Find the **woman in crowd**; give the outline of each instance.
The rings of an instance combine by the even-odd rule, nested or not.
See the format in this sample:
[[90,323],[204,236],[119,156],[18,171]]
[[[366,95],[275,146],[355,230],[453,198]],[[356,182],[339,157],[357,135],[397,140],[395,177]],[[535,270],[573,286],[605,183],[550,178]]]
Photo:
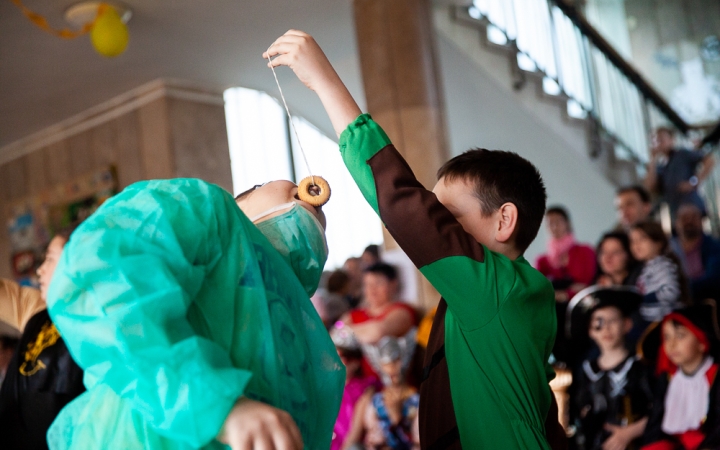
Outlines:
[[0,280],[0,319],[22,331],[17,350],[9,364],[0,394],[0,433],[2,448],[15,449],[47,449],[46,433],[61,409],[85,390],[83,383],[83,371],[72,358],[61,335],[51,320],[45,304],[50,283],[63,250],[74,228],[70,228],[57,234],[48,245],[45,260],[37,271],[40,281],[40,291],[21,287],[9,280]]
[[571,350],[563,332],[567,303],[575,294],[592,283],[596,272],[595,251],[589,246],[577,243],[574,237],[568,212],[562,207],[550,207],[545,214],[546,225],[550,235],[546,254],[542,255],[537,259],[535,267],[553,283],[555,293],[558,330],[553,354],[558,361],[573,365],[576,351]]
[[377,263],[365,269],[363,276],[363,287],[365,307],[353,310],[342,320],[352,328],[359,342],[363,344],[376,344],[383,336],[403,337],[416,326],[416,316],[415,311],[410,305],[397,301],[398,287],[398,275],[395,268],[385,263]]
[[640,269],[639,265],[632,255],[628,236],[624,232],[618,231],[613,231],[604,234],[597,246],[597,262],[598,268],[595,283],[606,287],[626,285],[629,286],[635,285]]
[[630,235],[631,250],[634,257],[643,263],[642,270],[637,280],[636,285],[644,297],[640,310],[641,317],[647,324],[660,321],[673,310],[681,306],[689,301],[689,294],[686,280],[677,258],[669,249],[669,242],[661,226],[654,222],[642,222],[631,228]]

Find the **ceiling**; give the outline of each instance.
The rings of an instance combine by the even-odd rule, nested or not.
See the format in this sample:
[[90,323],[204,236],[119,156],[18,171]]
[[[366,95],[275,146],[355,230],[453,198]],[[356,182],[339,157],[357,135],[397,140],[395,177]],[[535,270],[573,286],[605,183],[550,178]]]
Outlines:
[[[11,2],[0,0],[0,148],[138,86],[160,77],[188,80],[216,88],[242,86],[267,91],[273,95],[277,92],[271,73],[261,57],[262,52],[280,35],[290,28],[302,29],[314,35],[356,98],[363,99],[352,14],[352,0],[221,0],[209,1],[187,0],[129,0],[122,2],[133,10],[133,17],[129,23],[130,41],[126,53],[114,59],[107,59],[94,52],[87,36],[68,41],[51,36],[30,23]],[[286,68],[278,73],[291,109],[328,132],[331,128],[317,98],[298,82]],[[63,18],[63,11],[77,1],[67,0],[23,0],[26,6],[46,16],[51,25],[57,28],[69,27]]]

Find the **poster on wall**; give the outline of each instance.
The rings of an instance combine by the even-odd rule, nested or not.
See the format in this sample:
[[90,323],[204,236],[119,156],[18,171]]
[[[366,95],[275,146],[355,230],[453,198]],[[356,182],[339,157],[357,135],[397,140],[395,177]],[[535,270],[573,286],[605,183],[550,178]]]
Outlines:
[[57,185],[38,194],[15,201],[9,205],[7,228],[11,249],[11,266],[14,278],[22,285],[38,287],[36,271],[43,260],[44,252],[52,236],[60,230],[82,221],[90,215],[106,200],[116,193],[118,185],[115,168],[111,166],[75,178],[68,182]]

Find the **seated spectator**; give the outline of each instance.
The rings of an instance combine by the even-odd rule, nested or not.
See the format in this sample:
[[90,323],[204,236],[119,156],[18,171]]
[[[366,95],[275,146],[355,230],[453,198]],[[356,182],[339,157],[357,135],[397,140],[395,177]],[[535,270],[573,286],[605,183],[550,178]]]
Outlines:
[[600,351],[599,357],[585,360],[576,375],[573,390],[573,423],[577,428],[576,439],[580,448],[588,450],[615,449],[625,449],[637,444],[644,431],[652,401],[652,393],[647,370],[643,363],[627,349],[626,338],[633,325],[630,315],[637,309],[642,299],[638,294],[630,291],[616,291],[612,289],[602,289],[592,294],[587,314],[589,318],[589,336],[597,345]]
[[15,449],[47,449],[46,433],[62,408],[85,390],[82,370],[73,360],[64,341],[51,319],[46,308],[47,292],[63,250],[74,227],[59,233],[53,238],[48,246],[45,259],[37,271],[41,287],[39,293],[36,289],[20,287],[9,280],[0,280],[0,319],[22,331],[18,346],[8,368],[0,393],[0,432],[2,448]]
[[647,221],[650,215],[652,209],[651,196],[645,188],[639,185],[632,185],[620,189],[616,192],[615,203],[619,222],[617,227],[618,231],[628,232],[631,227],[641,222]]
[[652,222],[643,222],[633,227],[630,232],[631,251],[634,257],[644,264],[636,285],[644,297],[639,311],[646,324],[659,321],[673,310],[688,302],[689,298],[687,283],[676,256],[669,249],[669,243],[667,237],[659,224]]
[[344,270],[336,270],[330,274],[327,280],[326,291],[323,297],[323,311],[324,309],[323,321],[328,328],[334,324],[346,313],[350,310],[350,277]]
[[358,419],[358,425],[360,432],[355,434],[356,440],[346,442],[346,448],[350,448],[354,444],[358,442],[357,437],[364,435],[365,448],[370,449],[405,450],[419,449],[419,437],[417,431],[417,423],[419,400],[419,395],[416,390],[407,384],[404,373],[407,369],[408,354],[412,353],[412,345],[406,347],[403,342],[395,338],[385,337],[378,344],[378,355],[384,387],[381,393],[365,394],[358,404],[357,411],[361,415]]
[[655,393],[655,399],[644,436],[644,450],[688,450],[720,448],[720,390],[718,386],[717,365],[718,338],[716,327],[713,323],[716,312],[710,304],[704,304],[678,310],[665,317],[660,327],[661,343],[657,366],[658,381]]
[[356,257],[352,257],[347,259],[343,266],[343,270],[347,273],[350,279],[349,284],[349,295],[351,308],[356,308],[360,303],[362,296],[362,286],[363,272],[360,258]]
[[552,282],[555,292],[556,308],[558,329],[553,354],[558,361],[572,365],[577,361],[572,360],[576,353],[570,347],[562,331],[568,301],[578,292],[592,283],[596,272],[595,252],[590,246],[577,243],[573,235],[569,215],[563,207],[550,207],[545,214],[546,226],[550,235],[548,243],[547,253],[539,257],[536,262],[535,267]]
[[373,244],[367,246],[363,252],[360,257],[361,263],[363,268],[367,268],[380,262],[380,246]]
[[333,432],[331,450],[338,450],[344,447],[345,441],[356,442],[359,438],[360,426],[353,427],[353,419],[356,415],[360,417],[357,406],[359,399],[364,395],[372,395],[380,388],[378,379],[372,376],[363,376],[362,363],[363,357],[361,349],[351,330],[341,322],[337,322],[330,331],[330,335],[341,359],[346,368],[346,381],[339,413]]
[[673,130],[666,127],[660,127],[655,132],[652,139],[653,145],[645,179],[645,187],[651,192],[655,192],[662,195],[663,199],[668,203],[673,221],[675,220],[679,206],[684,203],[693,203],[705,214],[705,206],[697,191],[698,186],[708,177],[714,166],[714,161],[712,154],[699,151],[676,148]]
[[687,203],[679,207],[675,225],[678,236],[672,239],[671,244],[673,250],[679,258],[690,283],[691,292],[694,300],[700,300],[708,298],[720,300],[720,242],[710,236],[703,233],[702,222],[702,211],[693,204]]
[[639,272],[640,266],[631,254],[629,239],[626,233],[619,231],[612,231],[603,235],[597,247],[597,257],[598,269],[595,283],[604,286],[635,285]]
[[359,308],[349,312],[342,321],[351,326],[359,342],[363,344],[375,344],[384,336],[400,337],[404,336],[413,329],[416,324],[416,318],[415,311],[410,305],[397,301],[398,287],[398,276],[395,268],[385,263],[378,263],[365,269],[363,276],[363,288],[365,304],[365,308]]

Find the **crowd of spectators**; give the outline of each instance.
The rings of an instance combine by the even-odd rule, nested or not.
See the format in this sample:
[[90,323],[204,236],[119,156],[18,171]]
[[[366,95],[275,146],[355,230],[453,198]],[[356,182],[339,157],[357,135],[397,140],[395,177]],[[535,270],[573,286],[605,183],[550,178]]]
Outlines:
[[[551,281],[555,291],[558,330],[553,355],[556,372],[573,374],[566,405],[560,405],[572,449],[644,449],[648,450],[720,448],[720,383],[716,382],[719,334],[715,301],[720,300],[720,242],[709,234],[703,222],[707,211],[697,189],[713,168],[713,157],[707,151],[676,148],[671,129],[661,128],[654,133],[650,160],[643,185],[624,186],[616,192],[617,225],[602,235],[594,248],[575,240],[569,212],[561,206],[548,208],[545,221],[549,236],[546,252],[536,260],[535,267]],[[668,205],[671,227],[661,225],[662,203]]]

